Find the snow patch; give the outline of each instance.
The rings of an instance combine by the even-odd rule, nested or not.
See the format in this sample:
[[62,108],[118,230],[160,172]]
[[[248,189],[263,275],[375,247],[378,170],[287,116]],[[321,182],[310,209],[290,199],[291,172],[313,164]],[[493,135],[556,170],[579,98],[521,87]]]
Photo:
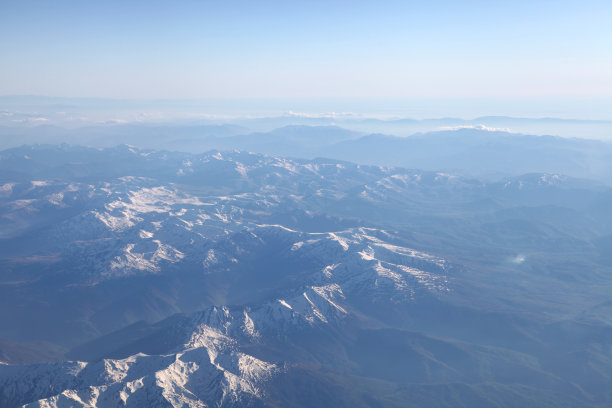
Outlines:
[[14,186],[17,184],[15,183],[6,183],[0,186],[0,196],[8,196],[12,194]]
[[153,237],[154,235],[154,233],[153,232],[149,232],[145,230],[140,230],[139,235],[140,238],[145,239],[149,239]]
[[285,307],[289,309],[293,309],[291,305],[289,305],[286,301],[282,299],[278,299],[278,302]]

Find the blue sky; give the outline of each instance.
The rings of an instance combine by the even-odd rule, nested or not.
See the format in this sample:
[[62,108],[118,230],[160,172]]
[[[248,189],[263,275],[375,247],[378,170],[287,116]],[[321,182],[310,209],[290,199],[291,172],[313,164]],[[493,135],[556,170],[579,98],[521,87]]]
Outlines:
[[612,101],[612,1],[403,1],[399,2],[321,1],[122,1],[0,1],[0,95],[27,94],[79,97],[140,98],[286,98],[459,99],[463,98],[523,100]]

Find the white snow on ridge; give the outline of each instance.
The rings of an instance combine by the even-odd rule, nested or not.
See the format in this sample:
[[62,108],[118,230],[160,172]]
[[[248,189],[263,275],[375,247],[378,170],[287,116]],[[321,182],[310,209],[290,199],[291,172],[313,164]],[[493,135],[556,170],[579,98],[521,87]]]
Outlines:
[[19,199],[21,200],[16,200],[11,202],[10,205],[13,210],[25,209],[28,210],[33,211],[37,211],[37,209],[29,206],[38,200],[32,199]]
[[[299,258],[320,260],[323,265],[318,273],[313,275],[313,282],[338,285],[342,292],[375,297],[383,297],[393,301],[413,298],[417,289],[429,292],[448,292],[447,265],[445,259],[387,242],[376,236],[392,237],[388,233],[374,229],[360,228],[330,233],[303,233],[294,231],[284,227],[267,225],[266,228],[276,229],[290,235],[282,239],[294,240],[289,249]],[[291,302],[285,299],[289,305],[294,306]]]
[[140,230],[139,235],[140,238],[145,239],[153,238],[154,234],[153,232],[149,232],[145,230]]
[[135,244],[128,244],[124,249],[124,255],[120,257],[116,257],[115,260],[110,263],[109,267],[110,271],[107,274],[119,275],[124,276],[133,274],[133,271],[142,271],[155,273],[160,271],[160,267],[150,260],[145,258],[145,254],[141,253],[133,252]]
[[144,253],[134,252],[135,244],[131,243],[126,246],[123,250],[123,255],[117,256],[110,262],[109,269],[101,275],[106,278],[114,276],[125,276],[132,275],[138,272],[159,273],[161,269],[160,261],[166,261],[170,263],[174,263],[179,261],[185,257],[184,253],[158,240],[151,240],[157,245],[157,249],[151,253]]
[[333,233],[329,233],[329,237],[334,241],[338,243],[342,247],[344,251],[347,251],[349,248],[348,241],[345,239],[344,239]]
[[291,305],[289,305],[286,301],[282,299],[278,299],[278,302],[285,307],[289,309],[293,309]]
[[1,185],[0,186],[0,196],[9,196],[11,195],[16,184],[17,183],[6,183]]
[[235,170],[242,176],[246,178],[248,175],[248,168],[241,163],[237,162],[235,164]]
[[[242,353],[229,351],[225,354],[219,354],[215,361],[211,361],[208,352],[204,346],[165,356],[149,356],[140,354],[120,360],[105,360],[100,363],[63,363],[52,365],[32,366],[33,373],[26,375],[15,373],[13,378],[5,376],[0,369],[0,386],[10,390],[18,382],[20,387],[32,387],[43,399],[25,404],[27,408],[51,408],[72,407],[97,408],[122,406],[131,407],[166,406],[201,408],[213,406],[239,407],[261,398],[261,386],[278,371],[276,366]],[[54,389],[61,392],[48,396]]]
[[47,200],[52,204],[61,207],[66,207],[66,206],[63,202],[64,198],[64,194],[62,192],[58,192],[58,193],[51,194],[45,197],[46,201]]
[[188,212],[187,208],[181,207],[174,211],[173,206],[189,206],[198,207],[213,206],[214,204],[200,201],[197,197],[192,197],[188,195],[184,194],[179,195],[177,191],[165,186],[143,188],[128,192],[126,201],[120,197],[114,201],[109,202],[104,205],[106,212],[97,211],[93,211],[94,216],[112,231],[120,232],[130,228],[143,221],[143,216],[150,213],[167,214],[174,216],[183,216]]
[[213,307],[192,316],[184,348],[188,349],[200,347],[206,347],[210,354],[211,362],[215,361],[217,354],[235,349],[237,344],[236,339],[245,339],[249,341],[256,341],[266,333],[278,333],[288,327],[309,327],[319,324],[327,324],[344,318],[349,313],[341,304],[345,297],[340,286],[336,284],[326,284],[328,285],[312,286],[291,296],[264,303],[256,307],[230,309],[226,307]]
[[101,213],[97,211],[92,211],[93,216],[100,221],[108,228],[112,231],[119,232],[123,231],[127,229],[136,225],[136,223],[141,221],[144,219],[133,216],[129,211],[121,212],[121,216],[115,216],[108,213]]

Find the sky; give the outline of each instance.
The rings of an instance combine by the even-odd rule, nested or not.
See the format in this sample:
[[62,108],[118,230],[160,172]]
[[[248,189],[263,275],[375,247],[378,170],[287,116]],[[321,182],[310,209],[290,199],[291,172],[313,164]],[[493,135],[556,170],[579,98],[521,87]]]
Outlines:
[[34,95],[107,98],[286,99],[383,101],[391,105],[394,100],[450,101],[456,105],[464,101],[478,101],[483,107],[492,102],[504,110],[524,104],[558,106],[557,110],[582,112],[582,117],[595,110],[600,117],[612,106],[612,1],[442,1],[307,1],[55,1],[0,0],[0,95]]

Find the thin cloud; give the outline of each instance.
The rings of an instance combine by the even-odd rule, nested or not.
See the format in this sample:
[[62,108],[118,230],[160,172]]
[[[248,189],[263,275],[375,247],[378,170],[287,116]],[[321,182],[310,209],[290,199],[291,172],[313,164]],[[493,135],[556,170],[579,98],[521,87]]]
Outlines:
[[472,129],[493,132],[511,132],[511,128],[503,128],[491,127],[481,124],[477,124],[479,125],[466,125],[450,126],[446,126],[439,128],[442,130],[451,130],[468,129]]
[[31,118],[17,119],[13,119],[12,122],[19,123],[43,123],[49,121],[49,119],[47,118],[42,117],[38,117],[36,118]]
[[358,115],[351,112],[338,112],[316,113],[308,113],[302,112],[288,111],[286,114],[287,116],[303,118],[332,118],[349,117],[353,117]]
[[519,254],[515,256],[509,259],[509,260],[511,263],[519,265],[524,263],[526,260],[526,256],[522,254]]

